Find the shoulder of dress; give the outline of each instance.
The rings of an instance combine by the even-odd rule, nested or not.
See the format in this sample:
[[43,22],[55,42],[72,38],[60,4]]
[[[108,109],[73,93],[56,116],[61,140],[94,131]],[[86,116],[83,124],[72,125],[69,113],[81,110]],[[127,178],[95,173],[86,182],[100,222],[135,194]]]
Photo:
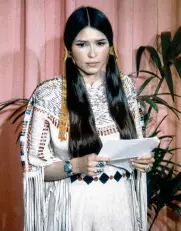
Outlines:
[[51,98],[58,94],[58,95],[61,94],[62,88],[62,79],[61,75],[58,75],[48,80],[46,80],[41,83],[36,87],[35,91],[35,95],[36,101],[39,100],[47,98],[48,100],[49,96]]
[[45,91],[50,91],[54,89],[58,89],[56,88],[60,89],[62,85],[62,75],[58,75],[48,80],[46,80],[41,83],[37,86],[35,91],[37,96],[37,94],[40,94]]
[[59,75],[57,76],[56,76],[51,79],[45,81],[38,85],[35,91],[34,98],[34,106],[43,108],[50,113],[56,116],[59,116],[60,110],[61,101],[62,89],[62,77],[63,76]]
[[134,85],[133,82],[133,81],[128,75],[122,74],[121,79],[122,80],[124,84],[130,85]]
[[132,78],[127,75],[122,75],[122,78],[121,78],[123,85],[124,88],[127,96],[130,97],[128,96],[132,96],[136,97],[137,95],[137,94],[134,82],[133,82]]

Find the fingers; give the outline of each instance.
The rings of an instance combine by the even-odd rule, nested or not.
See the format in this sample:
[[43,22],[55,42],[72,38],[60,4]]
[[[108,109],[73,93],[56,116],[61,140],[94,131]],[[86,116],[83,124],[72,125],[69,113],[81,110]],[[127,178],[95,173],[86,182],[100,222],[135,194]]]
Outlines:
[[93,168],[88,168],[87,175],[91,176],[95,176],[100,174],[104,172],[104,166],[103,168],[91,167]]
[[153,164],[155,162],[154,155],[155,154],[151,153],[137,158],[131,159],[132,164],[133,163],[148,164]]
[[148,159],[153,158],[152,154],[146,154],[148,155],[144,155],[137,158],[137,159],[141,160],[144,159]]
[[132,159],[131,162],[133,163],[137,163],[140,164],[138,163],[143,164],[152,164],[156,161],[155,160],[154,158],[149,158],[143,159],[139,158],[141,159]]
[[[148,171],[146,172],[150,171],[150,170],[153,166],[153,162],[154,164],[155,160],[152,153],[151,154],[142,156],[142,157],[137,158],[133,159],[131,159],[131,162],[135,169],[137,169],[139,171],[143,172]],[[148,167],[149,165],[149,169]]]
[[99,156],[95,154],[90,154],[88,155],[87,156],[87,161],[86,174],[90,176],[94,176],[100,174],[104,171],[104,168],[106,164],[106,161],[110,161],[110,158],[109,157],[105,157]]
[[102,161],[107,162],[105,161],[110,161],[110,157],[101,156],[97,156],[96,159],[96,161]]
[[[148,164],[142,164],[136,163],[132,163],[132,164],[136,169],[140,169],[145,170],[146,166],[147,168]],[[153,164],[150,164],[149,162],[149,166],[152,168],[153,166]]]
[[102,156],[100,156],[95,154],[92,154],[88,155],[90,159],[90,160],[101,161],[110,161],[110,157]]
[[94,175],[98,175],[102,173],[103,173],[104,169],[105,168],[95,168],[93,171]]

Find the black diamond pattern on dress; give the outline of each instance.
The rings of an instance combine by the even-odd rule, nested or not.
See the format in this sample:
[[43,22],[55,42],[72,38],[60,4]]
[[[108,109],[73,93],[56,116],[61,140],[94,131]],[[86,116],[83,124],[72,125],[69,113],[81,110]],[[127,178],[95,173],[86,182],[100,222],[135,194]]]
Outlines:
[[86,176],[82,179],[88,184],[89,184],[94,180],[93,177],[89,176]]
[[72,183],[77,180],[77,175],[72,175],[74,176],[70,176],[71,182]]
[[103,173],[99,179],[104,185],[109,179],[109,176],[107,174]]
[[114,179],[118,182],[122,177],[122,175],[117,171],[114,176]]

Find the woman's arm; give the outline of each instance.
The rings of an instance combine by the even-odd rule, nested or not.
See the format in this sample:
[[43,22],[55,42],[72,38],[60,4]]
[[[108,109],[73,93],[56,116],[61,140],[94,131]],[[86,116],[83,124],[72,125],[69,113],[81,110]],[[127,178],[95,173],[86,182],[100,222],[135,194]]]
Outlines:
[[[103,162],[105,167],[106,163],[106,161],[110,161],[110,158],[108,157],[97,156],[96,154],[90,154],[79,158],[73,158],[70,162],[72,166],[72,171],[74,174],[79,173],[83,173],[89,176],[94,176],[97,169],[101,169],[100,168],[95,166],[99,163],[97,162]],[[60,162],[56,162],[50,165],[45,167],[45,181],[53,181],[62,179],[67,177],[67,173],[64,170],[65,161],[60,161]],[[102,172],[103,170],[104,166],[103,168],[102,166]]]
[[[67,177],[67,172],[64,171],[65,162],[55,157],[53,150],[50,144],[51,137],[50,128],[50,122],[46,118],[46,112],[44,112],[38,108],[35,107],[33,111],[30,134],[29,157],[29,164],[35,167],[44,167],[44,181],[54,181],[63,179]],[[102,157],[95,154],[90,154],[79,158],[73,158],[70,162],[72,166],[72,170],[73,174],[82,173],[90,176],[94,176],[97,169],[96,165],[100,162],[104,162],[109,161],[109,157]]]
[[[51,138],[50,127],[50,122],[48,121],[46,112],[41,108],[34,106],[33,111],[29,133],[27,136],[27,140],[29,144],[28,161],[32,168],[38,168],[44,167],[44,181],[54,181],[63,179],[67,177],[67,172],[64,171],[65,162],[55,157],[53,150],[50,143]],[[101,157],[94,154],[90,154],[79,158],[73,158],[70,162],[72,166],[72,170],[73,174],[81,173],[85,173],[87,175],[91,176],[95,175],[95,171],[101,167],[95,167],[99,161],[104,162],[109,161],[109,157]]]

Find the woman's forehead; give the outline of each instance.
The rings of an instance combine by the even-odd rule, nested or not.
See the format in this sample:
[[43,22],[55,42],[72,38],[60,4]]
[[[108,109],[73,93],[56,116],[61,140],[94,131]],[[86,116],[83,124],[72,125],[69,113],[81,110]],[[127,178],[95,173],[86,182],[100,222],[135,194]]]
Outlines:
[[79,40],[84,41],[92,41],[104,39],[107,39],[105,35],[103,33],[96,29],[91,27],[85,27],[85,28],[81,30],[78,34],[75,39],[75,41]]

